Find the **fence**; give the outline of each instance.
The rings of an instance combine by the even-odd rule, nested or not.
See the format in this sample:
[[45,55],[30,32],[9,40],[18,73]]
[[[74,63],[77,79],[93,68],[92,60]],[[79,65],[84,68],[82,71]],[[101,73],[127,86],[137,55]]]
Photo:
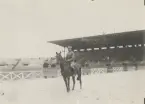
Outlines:
[[109,67],[105,66],[90,68],[82,68],[82,73],[83,75],[94,74],[99,73],[97,74],[104,73],[112,73],[119,72],[128,71],[132,71],[140,69],[144,69],[145,67],[145,66],[141,66],[139,65],[138,67],[131,65],[124,66],[122,65],[117,65]]
[[25,79],[29,79],[38,78],[42,77],[42,72],[40,71],[12,71],[14,72],[10,71],[12,72],[0,72],[0,80],[4,81],[7,80],[14,80]]
[[[28,79],[42,78],[45,77],[45,78],[52,77],[57,77],[61,75],[60,71],[61,70],[57,68],[55,69],[56,68],[53,68],[49,69],[44,69],[41,71],[14,71],[4,72],[0,72],[0,81],[13,80]],[[104,73],[108,73],[108,70],[112,70],[109,72],[118,72],[127,71],[136,70],[136,67],[134,66],[126,66],[128,67],[120,66],[112,66],[111,69],[109,69],[106,67],[90,68],[82,68],[82,75],[96,74],[97,72],[97,74]],[[142,70],[140,69],[145,69],[145,65],[140,66],[139,64],[138,69]]]
[[49,69],[45,70],[41,71],[42,70],[38,71],[14,71],[4,72],[0,72],[0,81],[13,80],[28,79],[42,78],[45,77],[56,77],[60,76],[60,70],[56,69]]
[[43,73],[42,71],[43,75],[41,75],[45,77],[43,78],[47,78],[51,77],[52,78],[57,77],[61,75],[60,73],[60,69],[56,68],[43,68]]

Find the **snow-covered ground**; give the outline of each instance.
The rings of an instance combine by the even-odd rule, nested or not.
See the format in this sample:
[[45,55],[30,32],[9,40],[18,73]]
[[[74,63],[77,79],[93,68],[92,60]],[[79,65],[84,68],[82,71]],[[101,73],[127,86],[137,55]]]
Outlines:
[[71,93],[66,93],[66,91],[64,83],[62,79],[62,77],[46,79],[28,80],[20,80],[13,82],[2,82],[1,85],[1,89],[6,93],[2,96],[0,96],[0,104],[92,104],[143,104],[143,102],[145,95],[145,70],[137,70],[139,71],[120,72],[116,73],[104,74],[97,74],[86,76],[88,75],[86,75],[82,77],[83,85],[83,89],[79,90],[79,82],[77,81],[75,90],[70,92]]

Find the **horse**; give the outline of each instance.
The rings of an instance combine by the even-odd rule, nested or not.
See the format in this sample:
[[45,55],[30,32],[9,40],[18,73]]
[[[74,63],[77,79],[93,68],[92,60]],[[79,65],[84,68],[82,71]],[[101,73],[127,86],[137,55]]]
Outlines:
[[69,62],[66,62],[64,58],[62,57],[61,52],[59,53],[56,52],[56,59],[58,63],[60,65],[61,73],[62,77],[63,75],[63,79],[65,83],[67,92],[70,92],[70,77],[72,77],[73,85],[72,90],[74,90],[75,86],[75,76],[78,75],[77,79],[80,83],[80,89],[82,89],[82,85],[81,72],[81,64],[78,63],[80,62],[77,63],[75,68],[72,72],[72,69]]

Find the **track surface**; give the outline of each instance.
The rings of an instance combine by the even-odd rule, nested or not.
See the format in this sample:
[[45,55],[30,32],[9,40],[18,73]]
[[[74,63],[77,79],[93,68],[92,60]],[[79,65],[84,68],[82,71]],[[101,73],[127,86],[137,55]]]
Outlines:
[[45,79],[29,80],[21,80],[13,82],[2,82],[1,85],[1,89],[4,93],[5,94],[0,96],[0,104],[92,104],[143,104],[143,99],[145,96],[145,70],[140,70],[138,71],[122,72],[106,74],[96,74],[87,76],[87,75],[83,76],[82,81],[83,79],[83,88],[81,91],[79,88],[79,84],[77,81],[75,91],[71,91],[70,93],[66,93],[66,91],[64,83],[62,79],[62,77]]

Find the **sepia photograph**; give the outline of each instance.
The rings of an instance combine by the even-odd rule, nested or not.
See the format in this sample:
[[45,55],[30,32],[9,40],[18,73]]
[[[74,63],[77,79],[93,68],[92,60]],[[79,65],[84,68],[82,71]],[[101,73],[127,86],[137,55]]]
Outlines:
[[145,104],[145,0],[0,0],[0,104]]

